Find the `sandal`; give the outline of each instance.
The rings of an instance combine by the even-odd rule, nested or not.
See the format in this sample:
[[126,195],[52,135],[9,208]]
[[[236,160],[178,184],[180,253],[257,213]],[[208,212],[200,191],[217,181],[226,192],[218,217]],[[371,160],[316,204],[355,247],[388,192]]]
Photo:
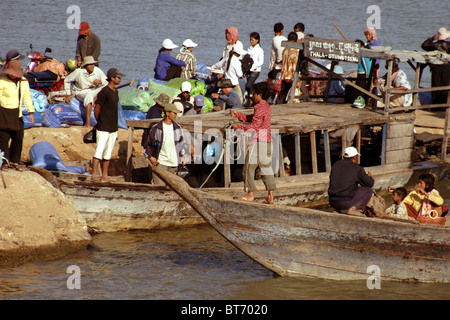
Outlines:
[[23,169],[19,167],[19,164],[15,163],[10,163],[10,167],[15,169],[16,171],[23,172]]

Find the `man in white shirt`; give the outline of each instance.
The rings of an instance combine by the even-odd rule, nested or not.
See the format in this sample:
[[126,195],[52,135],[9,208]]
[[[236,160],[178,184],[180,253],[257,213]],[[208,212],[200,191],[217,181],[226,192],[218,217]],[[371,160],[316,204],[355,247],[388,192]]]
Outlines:
[[284,28],[283,24],[281,23],[276,23],[274,26],[274,31],[275,35],[272,41],[272,48],[269,69],[271,71],[277,66],[281,67],[283,47],[281,45],[282,41],[287,41],[287,38],[282,35]]
[[82,102],[86,109],[86,116],[85,127],[91,127],[90,118],[94,101],[97,95],[108,83],[107,78],[103,71],[94,65],[97,63],[92,56],[88,56],[83,60],[82,67],[83,68],[77,69],[66,77],[64,88],[66,92],[66,97],[65,99],[66,103],[70,103],[71,99],[74,97],[81,102]]
[[[167,171],[174,173],[177,171],[179,162],[183,165],[185,164],[184,153],[182,146],[184,139],[181,126],[175,122],[175,120],[180,111],[174,104],[169,103],[164,105],[165,118],[153,126],[150,131],[147,140],[144,145],[149,161],[152,166],[158,166]],[[153,174],[153,183],[157,185],[164,185],[164,183],[157,175]]]

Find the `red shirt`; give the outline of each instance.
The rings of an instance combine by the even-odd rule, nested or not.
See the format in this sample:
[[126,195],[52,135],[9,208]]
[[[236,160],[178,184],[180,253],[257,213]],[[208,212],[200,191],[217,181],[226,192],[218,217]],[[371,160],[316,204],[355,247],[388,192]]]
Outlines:
[[271,110],[270,106],[268,102],[263,100],[263,101],[254,106],[254,115],[247,115],[236,111],[236,115],[239,121],[246,122],[251,122],[247,125],[239,125],[238,129],[251,133],[249,140],[249,144],[255,143],[255,141],[262,142],[272,142],[271,131]]

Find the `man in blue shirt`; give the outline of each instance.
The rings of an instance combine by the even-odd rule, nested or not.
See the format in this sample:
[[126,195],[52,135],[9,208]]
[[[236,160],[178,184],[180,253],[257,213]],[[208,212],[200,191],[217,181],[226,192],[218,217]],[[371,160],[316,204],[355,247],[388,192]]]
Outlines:
[[239,95],[233,88],[234,87],[229,79],[222,79],[217,83],[218,88],[222,89],[222,93],[212,93],[211,98],[215,99],[215,105],[217,105],[213,108],[217,111],[228,109],[238,109],[242,108],[242,104]]

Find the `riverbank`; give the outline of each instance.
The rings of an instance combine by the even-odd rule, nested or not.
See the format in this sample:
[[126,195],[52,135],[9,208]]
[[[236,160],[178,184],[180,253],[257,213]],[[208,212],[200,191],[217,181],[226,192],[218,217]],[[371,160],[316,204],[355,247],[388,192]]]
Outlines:
[[86,248],[92,239],[88,231],[86,221],[64,195],[38,174],[31,171],[20,172],[9,170],[2,173],[2,181],[0,187],[0,201],[1,205],[0,216],[0,266],[15,265],[35,261],[52,260]]

